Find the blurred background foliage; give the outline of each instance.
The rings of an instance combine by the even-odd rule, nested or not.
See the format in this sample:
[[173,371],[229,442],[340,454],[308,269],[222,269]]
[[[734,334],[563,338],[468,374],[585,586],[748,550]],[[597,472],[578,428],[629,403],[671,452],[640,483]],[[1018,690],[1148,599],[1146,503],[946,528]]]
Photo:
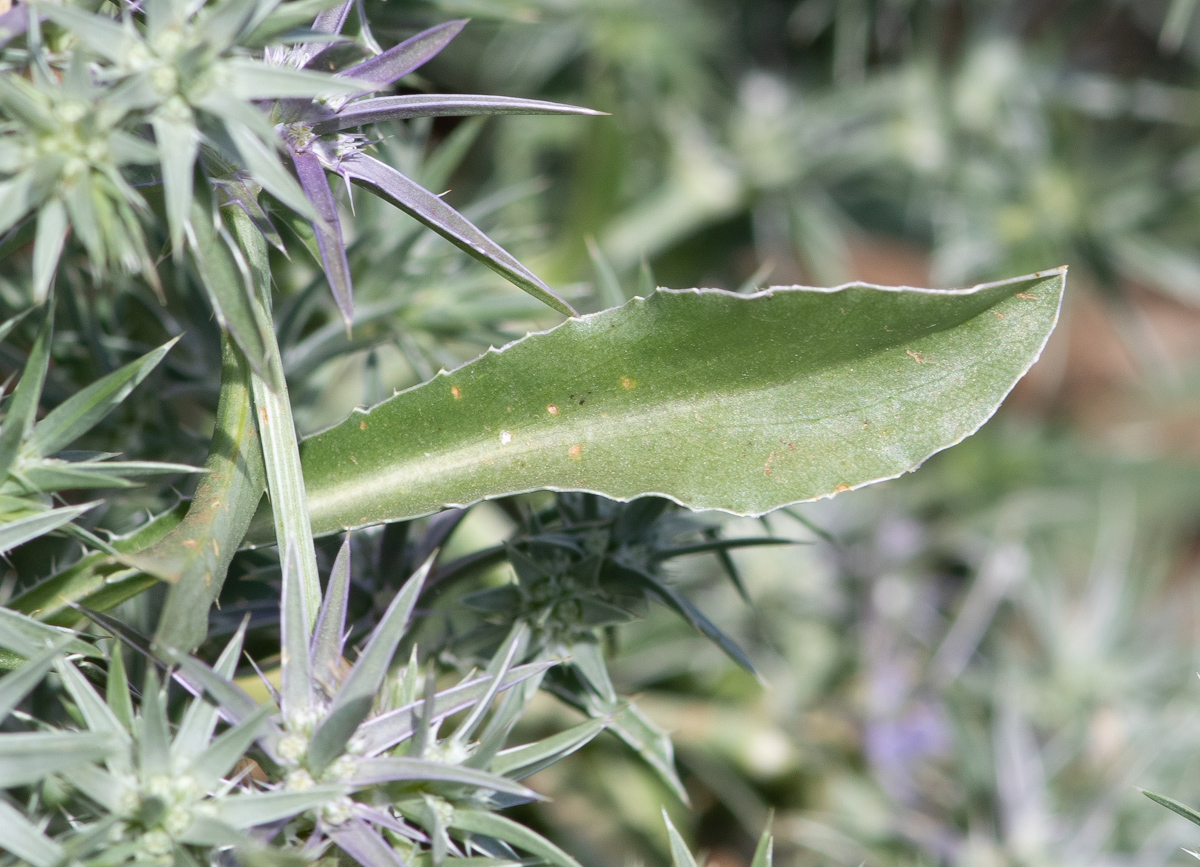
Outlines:
[[[584,311],[610,306],[658,285],[750,290],[771,284],[847,282],[951,286],[1070,264],[1072,281],[1062,323],[1044,357],[990,426],[910,477],[752,521],[710,522],[706,531],[737,539],[771,532],[806,544],[730,552],[749,601],[743,601],[711,552],[675,558],[661,568],[754,660],[759,681],[663,606],[608,635],[615,686],[671,733],[690,808],[611,734],[531,779],[554,799],[519,815],[594,867],[668,862],[659,804],[715,867],[744,867],[772,810],[779,865],[1152,865],[1189,863],[1197,829],[1138,795],[1139,786],[1200,806],[1200,448],[1200,13],[1183,0],[366,0],[374,37],[387,46],[453,16],[474,19],[453,45],[406,83],[433,91],[508,94],[593,106],[611,117],[418,120],[389,126],[376,143],[387,161],[453,203]],[[361,195],[345,225],[359,313],[347,335],[314,261],[293,236],[276,262],[276,322],[298,426],[307,433],[549,321],[542,307],[394,209]],[[130,277],[117,293],[98,292],[78,255],[63,260],[54,361],[44,392],[51,404],[179,333],[184,337],[144,386],[162,399],[130,402],[90,433],[78,448],[201,464],[214,418],[219,342],[195,277],[168,259],[159,264],[168,303]],[[257,617],[247,646],[269,648],[279,563],[270,550],[239,553],[212,625],[218,643],[245,610]],[[442,562],[496,546],[551,499],[545,494],[474,508],[452,532]],[[122,534],[174,504],[190,483],[178,476],[90,512],[83,525]],[[15,551],[0,586],[4,600],[79,557],[78,541],[48,538]],[[446,668],[460,667],[461,592],[435,593],[422,649],[439,648]],[[28,307],[29,239],[14,238],[0,267],[0,302],[11,312]],[[371,560],[445,533],[435,522],[360,534]],[[545,694],[522,726],[550,733],[578,714]],[[36,324],[22,321],[0,348],[4,376],[22,367]],[[386,602],[385,587],[357,586],[351,605],[364,623]],[[161,587],[126,604],[125,619],[151,627]]]

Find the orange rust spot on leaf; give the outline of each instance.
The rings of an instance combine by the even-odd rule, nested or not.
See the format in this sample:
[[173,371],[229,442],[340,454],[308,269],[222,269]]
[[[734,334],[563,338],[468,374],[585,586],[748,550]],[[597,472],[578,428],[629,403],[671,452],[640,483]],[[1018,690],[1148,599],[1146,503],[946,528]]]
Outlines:
[[637,385],[636,381],[627,376],[622,376],[620,380],[621,386],[625,389],[632,389]]
[[849,485],[843,484],[838,484],[835,489],[835,493],[839,493],[847,491],[851,489]]
[[991,311],[997,318],[1002,320],[1006,318],[1005,314],[995,310]]
[[570,458],[576,460],[581,460],[583,451],[583,444],[578,443],[571,446],[568,451]]
[[1033,294],[1027,293],[1015,293],[1014,297],[1020,298],[1028,300],[1036,300],[1037,296]]
[[365,421],[361,421],[359,427],[360,431],[364,431],[367,429],[367,425]]
[[913,359],[919,364],[927,364],[932,362],[926,358],[923,354],[910,350],[906,350],[906,354]]
[[769,477],[772,474],[771,465],[775,459],[776,455],[775,451],[771,451],[764,465],[764,475]]
[[461,399],[462,395],[461,388],[457,385],[453,385],[451,388],[451,392],[454,399],[457,400]]
[[548,404],[547,407],[547,412],[552,416],[558,415],[560,411],[558,406],[554,404]]
[[262,424],[265,425],[268,423],[268,413],[266,407],[260,407],[260,416]]
[[196,548],[199,544],[197,540],[193,539],[185,539],[182,543],[184,547],[191,549]]

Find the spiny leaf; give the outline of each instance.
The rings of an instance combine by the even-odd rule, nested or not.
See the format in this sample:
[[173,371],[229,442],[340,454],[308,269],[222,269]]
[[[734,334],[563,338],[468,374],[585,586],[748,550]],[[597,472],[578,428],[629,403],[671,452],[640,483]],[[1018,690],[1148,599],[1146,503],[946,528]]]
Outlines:
[[319,134],[327,134],[390,120],[400,120],[419,117],[451,117],[485,115],[572,115],[597,116],[604,113],[587,108],[538,100],[501,96],[454,94],[418,94],[372,98],[350,103],[330,118],[319,120],[312,129]]
[[772,820],[769,818],[766,826],[761,835],[754,854],[752,860],[750,867],[772,867],[773,861],[773,838],[771,832],[771,828]]
[[101,500],[88,503],[59,508],[0,524],[0,553],[4,553],[20,545],[58,529],[88,511],[100,505]]
[[68,220],[65,207],[60,199],[54,198],[46,202],[39,210],[33,257],[33,296],[35,303],[42,304],[48,296],[68,230]]
[[[426,714],[425,699],[420,699],[397,709],[375,717],[363,724],[359,730],[359,735],[363,740],[363,752],[367,755],[375,755],[404,741],[413,735],[421,719]],[[439,721],[472,705],[491,687],[492,679],[488,677],[478,677],[437,693],[428,712],[431,721]],[[518,666],[511,670],[504,679],[502,688],[507,689],[525,680],[542,674],[558,663],[553,661],[545,661]]]
[[[215,728],[219,713],[216,705],[201,696],[193,699],[183,717],[172,743],[172,756],[178,760],[187,760],[195,757],[207,748]],[[221,653],[213,668],[214,674],[227,678],[233,678],[241,652],[248,622],[246,618]]]
[[25,656],[37,654],[48,646],[64,640],[69,640],[64,647],[66,652],[94,657],[102,656],[92,645],[73,637],[74,633],[64,629],[42,623],[8,607],[0,607],[0,645]]
[[360,760],[347,782],[357,787],[375,785],[390,782],[422,781],[458,784],[510,794],[524,799],[537,800],[541,798],[536,792],[501,776],[472,768],[407,757],[383,757]]
[[586,721],[567,730],[537,742],[503,751],[490,764],[495,773],[518,779],[524,779],[581,748],[606,728],[604,720],[593,720]]
[[213,215],[200,201],[193,201],[191,219],[185,229],[201,283],[212,304],[218,320],[244,354],[252,369],[261,376],[267,375],[269,351],[274,338],[266,332],[273,326],[260,313],[251,295],[253,291],[245,265],[235,253],[227,232],[215,225]]
[[414,71],[439,53],[466,26],[467,20],[452,20],[421,32],[377,56],[364,61],[345,70],[342,74],[353,79],[373,85],[376,90],[381,89]]
[[1200,812],[1197,811],[1169,797],[1143,790],[1142,793],[1151,800],[1187,819],[1195,824],[1200,825]]
[[124,366],[73,395],[49,413],[35,427],[23,451],[28,454],[43,457],[59,451],[92,428],[124,401],[131,391],[147,377],[180,338],[176,337],[141,358]]
[[[301,444],[310,511],[317,534],[407,518],[510,493],[538,489],[595,491],[620,500],[658,493],[690,507],[757,515],[790,503],[819,498],[902,474],[978,429],[1038,356],[1056,321],[1066,272],[1060,270],[960,291],[904,290],[858,285],[832,290],[778,288],[747,297],[717,290],[661,291],[617,309],[575,319],[548,332],[533,335],[404,393]],[[265,537],[260,517],[251,537]]]
[[362,653],[346,678],[330,706],[329,715],[313,735],[309,753],[310,766],[316,764],[314,770],[320,770],[340,753],[361,722],[368,715],[375,696],[385,676],[396,648],[405,635],[415,604],[436,556],[434,551],[409,579],[388,607]]
[[355,153],[342,159],[339,170],[352,180],[384,198],[524,290],[554,309],[569,316],[575,311],[510,254],[492,241],[468,220],[436,196],[391,167],[365,154]]
[[157,113],[151,118],[162,171],[164,194],[172,249],[178,255],[182,254],[186,227],[192,211],[192,204],[195,162],[199,151],[200,137],[195,125],[190,118],[181,118],[166,110]]
[[0,721],[4,720],[21,701],[40,683],[68,642],[68,639],[60,639],[55,645],[40,652],[19,668],[0,679]]
[[28,356],[19,381],[9,402],[0,430],[0,481],[9,473],[16,461],[20,447],[32,430],[48,367],[53,324],[53,311],[51,305],[47,305],[41,327]]
[[668,834],[672,860],[674,867],[697,867],[696,861],[678,831],[675,827],[665,809],[662,809],[662,815]]
[[281,709],[286,725],[288,721],[305,717],[314,705],[314,684],[311,676],[309,651],[310,639],[309,613],[300,579],[297,551],[294,544],[285,544],[281,549],[282,569],[280,611],[281,678],[280,695]]
[[341,826],[332,828],[328,832],[335,843],[352,858],[365,867],[407,867],[407,863],[400,857],[393,846],[386,841],[366,822],[357,818],[353,818]]
[[580,867],[577,861],[561,849],[538,834],[506,817],[477,810],[455,809],[450,827],[462,831],[494,837],[526,851],[556,867]]
[[215,801],[215,819],[235,829],[241,830],[291,817],[305,811],[319,807],[343,794],[345,789],[338,787],[322,786],[300,791],[289,791],[285,790],[229,797]]
[[293,151],[292,156],[301,185],[320,218],[311,222],[324,271],[344,322],[349,326],[353,319],[353,293],[351,277],[336,204],[327,176],[318,158],[312,152],[298,153]]
[[0,837],[0,848],[36,867],[58,867],[64,860],[64,852],[59,844],[45,835],[23,815],[5,801],[0,800],[0,826],[4,827],[4,832]]
[[269,65],[252,59],[231,59],[222,62],[221,71],[227,78],[229,96],[243,100],[283,99],[297,97],[320,97],[360,93],[370,85],[344,77],[336,77],[319,72]]
[[313,635],[311,651],[313,677],[330,694],[334,693],[338,680],[338,669],[341,665],[345,634],[345,622],[350,584],[350,541],[348,536],[340,548],[332,567],[322,606]]
[[38,732],[0,735],[0,789],[30,784],[74,765],[102,759],[119,746],[111,735],[75,732]]
[[256,713],[224,732],[203,750],[192,763],[192,773],[201,788],[207,790],[214,785],[231,770],[257,737],[264,721],[271,709],[265,706]]

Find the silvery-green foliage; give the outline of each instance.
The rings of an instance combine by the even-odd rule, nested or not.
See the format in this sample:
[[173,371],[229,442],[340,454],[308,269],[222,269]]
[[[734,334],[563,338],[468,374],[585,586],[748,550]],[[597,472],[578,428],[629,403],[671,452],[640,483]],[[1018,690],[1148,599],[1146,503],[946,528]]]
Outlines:
[[[209,693],[238,730],[257,741],[278,799],[313,797],[317,801],[283,831],[314,850],[326,839],[366,867],[403,863],[414,858],[481,857],[518,860],[514,848],[564,867],[576,867],[573,859],[548,840],[493,811],[540,797],[517,781],[579,748],[603,729],[603,723],[587,722],[544,741],[504,750],[505,741],[553,661],[516,664],[527,650],[528,630],[519,623],[482,672],[438,691],[432,667],[422,676],[415,645],[408,665],[389,675],[390,660],[406,634],[417,601],[434,559],[431,555],[397,593],[351,665],[343,658],[351,567],[348,541],[337,557],[313,629],[295,569],[285,561],[280,609],[279,687],[269,686],[274,705],[265,721],[260,707],[223,671],[166,647],[159,653],[179,667],[180,676]],[[448,717],[467,712],[445,737],[439,732]],[[495,698],[505,692],[509,694],[488,717]]]
[[[50,360],[53,323],[51,307],[46,313],[18,384],[8,395],[0,425],[0,527],[0,553],[60,528],[102,548],[108,547],[72,521],[99,505],[100,501],[56,506],[55,499],[59,491],[132,487],[148,475],[196,472],[191,466],[157,462],[112,460],[113,454],[64,451],[117,407],[155,368],[176,341],[172,341],[113,372],[70,397],[38,421],[36,417]],[[22,316],[0,324],[0,341],[9,334]]]
[[[235,0],[209,5],[157,0],[143,8],[128,7],[117,17],[72,6],[45,7],[24,16],[28,29],[21,49],[8,46],[10,64],[30,70],[31,83],[7,76],[0,102],[5,115],[2,196],[9,203],[1,229],[14,228],[28,213],[37,213],[34,296],[44,298],[70,228],[85,245],[95,272],[115,265],[157,281],[139,220],[151,216],[147,204],[130,182],[143,179],[129,166],[145,166],[162,185],[168,234],[177,259],[188,249],[217,314],[257,365],[266,348],[253,345],[244,306],[224,283],[243,280],[247,266],[214,207],[227,204],[243,209],[269,241],[282,245],[271,215],[302,229],[288,213],[310,223],[301,233],[317,252],[346,323],[353,319],[350,273],[328,170],[385,198],[538,297],[567,313],[573,312],[545,284],[457,212],[411,179],[364,152],[369,138],[353,131],[389,120],[428,116],[527,113],[591,113],[582,109],[529,100],[476,96],[362,98],[394,83],[430,59],[461,29],[463,21],[439,26],[330,76],[331,50],[354,4],[347,1],[321,12],[308,30],[297,28],[312,5]],[[280,159],[287,152],[294,176]]]

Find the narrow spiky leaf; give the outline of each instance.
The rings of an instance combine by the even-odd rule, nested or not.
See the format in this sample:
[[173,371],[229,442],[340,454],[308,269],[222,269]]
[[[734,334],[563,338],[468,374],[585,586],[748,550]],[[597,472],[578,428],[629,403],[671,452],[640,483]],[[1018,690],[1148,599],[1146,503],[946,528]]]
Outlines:
[[118,745],[111,735],[77,732],[36,732],[0,735],[0,789],[28,785],[77,764],[100,760],[111,754]]
[[487,115],[572,115],[595,116],[604,114],[588,108],[538,100],[501,96],[453,94],[416,94],[373,98],[350,103],[332,117],[318,121],[312,128],[319,134],[326,134],[389,120],[399,120],[420,117],[453,117]]
[[173,251],[178,255],[182,254],[186,228],[192,208],[195,161],[199,152],[200,136],[191,117],[178,117],[175,113],[161,111],[152,116],[152,126],[157,144],[163,179],[163,186],[170,237]]
[[147,666],[141,700],[141,713],[137,741],[139,766],[143,774],[153,775],[170,773],[170,744],[169,723],[163,694],[154,666]]
[[314,809],[342,795],[345,790],[340,787],[321,786],[299,791],[289,791],[285,790],[229,797],[216,801],[214,813],[217,820],[237,830],[245,829],[291,817],[310,809]]
[[537,742],[503,751],[491,762],[492,772],[520,780],[537,772],[583,747],[605,729],[606,723],[602,720],[588,720],[562,732]]
[[395,650],[406,633],[414,607],[437,554],[436,550],[429,556],[409,579],[391,602],[362,652],[339,691],[331,708],[336,708],[363,697],[373,697],[382,683]]
[[0,429],[0,480],[8,474],[16,460],[19,448],[32,430],[48,367],[53,323],[53,309],[47,304],[42,325],[27,358],[21,377],[8,404],[7,411]]
[[229,728],[207,746],[192,762],[192,772],[199,786],[205,790],[209,790],[234,767],[257,737],[270,711],[269,707],[264,706],[234,727]]
[[11,712],[42,680],[66,645],[66,640],[61,640],[53,646],[43,650],[19,668],[0,679],[0,721],[4,720]]
[[272,326],[258,311],[250,295],[249,276],[226,240],[227,236],[214,225],[211,213],[198,202],[193,201],[191,221],[185,228],[201,283],[212,304],[218,320],[244,354],[252,370],[261,375],[267,375],[271,338],[266,331]]
[[134,723],[134,712],[130,688],[124,662],[122,645],[118,642],[113,642],[110,653],[110,658],[106,683],[106,702],[127,731],[132,731]]
[[344,322],[349,326],[353,320],[353,291],[350,271],[336,203],[325,171],[316,155],[310,152],[298,153],[293,151],[292,156],[301,185],[320,218],[311,222],[326,277]]
[[522,623],[513,629],[505,644],[501,647],[489,669],[495,666],[495,670],[487,672],[493,679],[488,689],[453,733],[453,739],[462,744],[466,744],[490,707],[492,702],[499,691],[518,651],[524,647],[528,639],[528,626]]
[[35,303],[40,304],[46,300],[53,281],[68,230],[68,219],[66,209],[61,200],[54,198],[46,202],[39,210],[33,256],[33,296]]
[[228,77],[229,86],[228,93],[235,98],[248,101],[257,100],[307,97],[312,98],[360,93],[370,87],[345,76],[337,77],[316,71],[269,66],[259,61],[250,59],[231,59],[222,62],[221,69]]
[[459,19],[446,22],[421,32],[377,56],[350,67],[341,74],[361,82],[369,83],[375,90],[382,89],[414,71],[434,57],[461,32],[467,21]]
[[1171,798],[1144,790],[1141,792],[1148,798],[1162,806],[1189,820],[1195,824],[1200,825],[1200,812],[1197,811]]
[[[206,749],[212,737],[219,714],[217,706],[202,696],[192,700],[181,721],[172,744],[172,756],[179,761],[193,758]],[[245,618],[222,652],[213,667],[214,674],[226,678],[233,678],[240,655],[249,619]]]
[[357,153],[345,157],[338,168],[352,180],[384,198],[524,290],[554,309],[568,316],[575,316],[575,310],[511,255],[485,235],[467,219],[436,196],[393,168],[365,154]]
[[23,451],[41,457],[52,454],[62,449],[92,428],[124,401],[131,391],[148,376],[180,338],[176,337],[151,352],[113,372],[73,395],[49,413],[36,425]]
[[65,861],[65,854],[60,844],[46,836],[32,823],[7,802],[0,799],[0,824],[4,829],[4,833],[0,835],[0,848],[35,867],[57,867]]
[[[395,710],[375,717],[363,724],[359,730],[359,736],[364,740],[364,754],[374,755],[389,749],[413,736],[416,728],[416,722],[426,714],[425,702],[422,698]],[[491,686],[492,678],[478,677],[437,693],[432,704],[428,709],[429,718],[436,722],[473,705]],[[503,689],[507,689],[532,677],[539,676],[556,665],[556,661],[546,661],[519,666],[511,670],[503,682]]]
[[339,550],[332,567],[322,606],[313,635],[311,651],[313,677],[331,696],[334,692],[340,680],[345,632],[345,623],[350,584],[351,564],[350,540],[348,536]]
[[666,826],[672,859],[674,867],[697,867],[696,861],[664,808],[662,812],[662,817]]
[[750,867],[772,867],[773,861],[773,837],[771,833],[772,820],[769,818],[767,824],[762,833],[755,850]]
[[348,855],[364,867],[408,867],[407,863],[399,856],[394,847],[385,840],[362,819],[353,818],[341,826],[329,829],[330,838]]
[[55,667],[64,685],[91,732],[112,736],[117,743],[126,743],[129,739],[129,734],[119,718],[74,664],[67,660],[59,659]]
[[84,513],[102,504],[100,500],[73,506],[61,507],[24,518],[0,524],[0,553],[5,553],[20,545],[51,532],[67,524]]
[[450,825],[457,830],[494,837],[520,849],[524,850],[556,867],[580,867],[577,861],[561,849],[540,835],[510,819],[503,816],[478,810],[455,809]]
[[66,652],[94,657],[103,656],[93,646],[74,637],[73,632],[56,626],[52,626],[8,608],[0,607],[0,646],[25,656],[31,656],[41,652],[45,648],[63,641],[67,642],[64,648]]
[[456,784],[504,793],[528,800],[540,800],[541,796],[531,789],[496,774],[471,768],[439,762],[407,757],[382,757],[360,760],[350,777],[345,781],[356,787],[362,787],[394,782],[426,782]]
[[418,569],[392,601],[331,704],[327,718],[313,735],[309,752],[310,765],[322,768],[339,755],[360,724],[368,715],[396,648],[405,635],[412,612],[436,555],[435,551]]

